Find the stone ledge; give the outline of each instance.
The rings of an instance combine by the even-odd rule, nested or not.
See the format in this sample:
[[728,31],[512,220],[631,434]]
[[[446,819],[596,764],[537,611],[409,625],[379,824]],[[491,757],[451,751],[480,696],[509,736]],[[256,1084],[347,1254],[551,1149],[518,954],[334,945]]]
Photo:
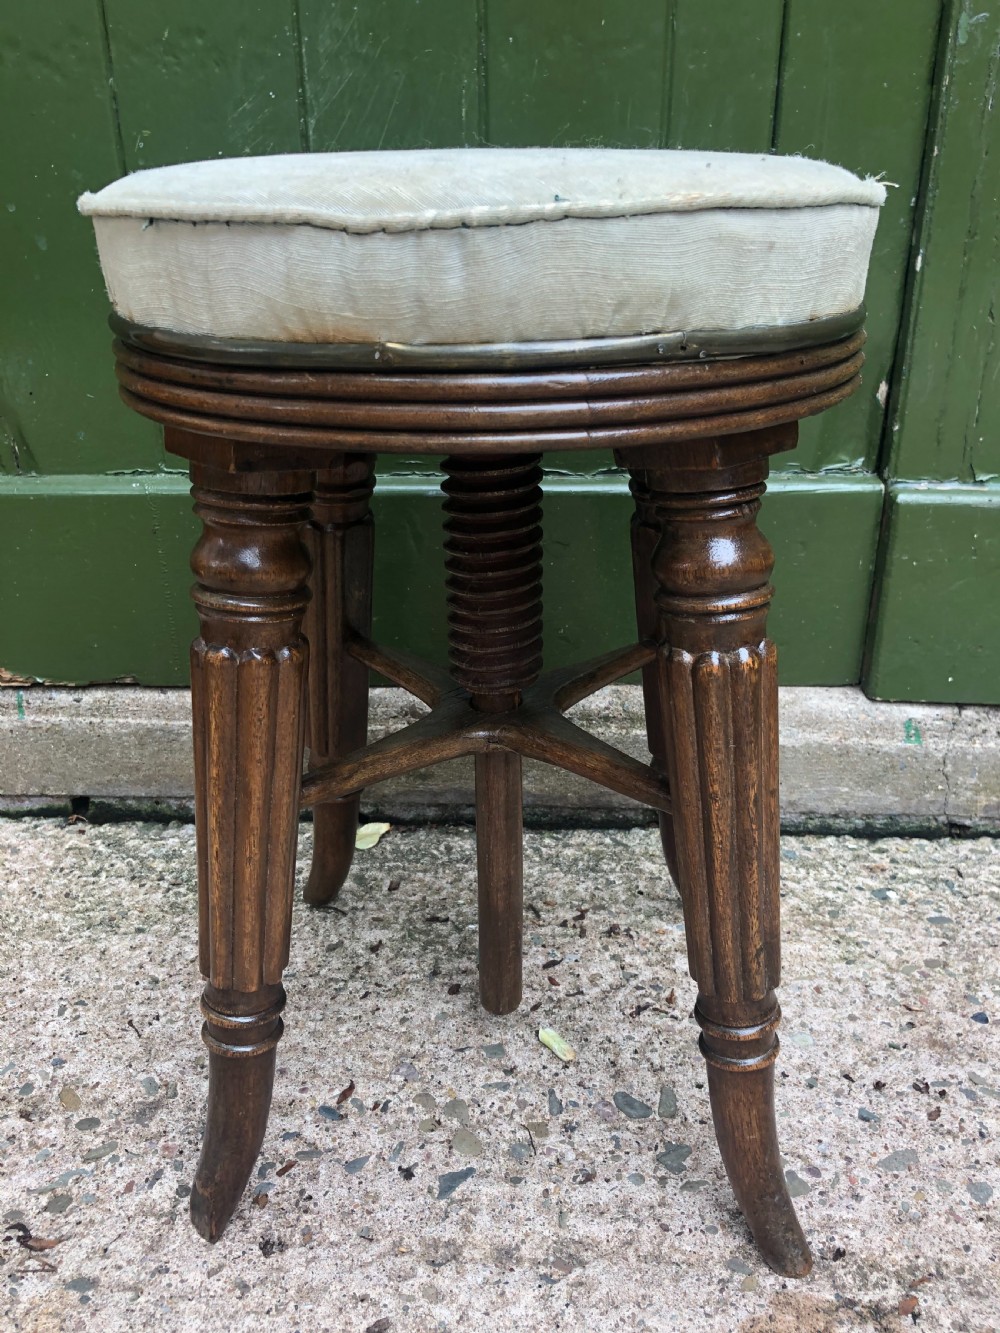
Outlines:
[[[1000,708],[873,702],[854,688],[787,687],[780,690],[782,823],[788,828],[861,831],[990,832],[1000,830]],[[36,687],[0,689],[0,811],[11,813],[68,808],[72,798],[87,798],[96,809],[134,817],[190,814],[192,775],[188,691],[120,686],[64,688]],[[525,764],[526,818],[539,824],[630,824],[650,822],[651,812],[572,775],[535,763]],[[371,788],[364,799],[367,809],[393,820],[425,822],[471,818],[471,761],[464,759]],[[647,757],[639,686],[611,686],[575,708],[573,716],[585,727],[639,758]],[[397,689],[373,690],[370,726],[375,737],[417,717],[424,707]]]

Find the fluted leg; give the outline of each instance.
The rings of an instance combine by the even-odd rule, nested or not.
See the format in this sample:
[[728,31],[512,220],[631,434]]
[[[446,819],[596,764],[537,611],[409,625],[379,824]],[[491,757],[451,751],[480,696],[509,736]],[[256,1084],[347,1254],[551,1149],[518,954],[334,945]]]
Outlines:
[[236,1207],[259,1152],[267,1121],[284,996],[280,980],[288,955],[302,757],[307,644],[301,632],[310,560],[301,535],[308,512],[310,475],[302,473],[231,474],[193,465],[193,493],[204,530],[191,559],[201,631],[191,650],[200,918],[200,965],[205,978],[203,1036],[209,1051],[209,1103],[205,1136],[191,1196],[191,1219],[205,1239],[217,1240]]
[[[372,599],[373,525],[369,504],[373,486],[374,457],[344,454],[336,463],[316,474],[309,530],[313,560],[312,595],[306,618],[306,635],[310,643],[308,731],[311,770],[364,745],[367,739],[368,669],[345,650],[345,639],[351,629],[367,637],[371,630]],[[358,794],[322,803],[314,808],[314,852],[304,895],[306,902],[318,906],[333,900],[343,885],[352,863],[362,795]]]
[[[634,467],[631,471],[631,489],[635,503],[631,524],[631,541],[638,639],[663,645],[665,632],[662,618],[655,601],[656,581],[651,562],[660,536],[660,528],[650,496],[645,469]],[[654,769],[663,776],[667,774],[666,741],[664,714],[667,702],[661,695],[662,677],[653,661],[642,668],[642,684],[647,740]],[[672,815],[662,810],[658,815],[661,842],[667,867],[674,884],[678,884],[676,845]]]
[[774,1120],[774,1071],[779,1013],[774,991],[779,979],[779,834],[776,651],[764,632],[774,554],[755,524],[768,467],[763,459],[726,470],[650,470],[647,477],[663,532],[654,559],[666,644],[659,658],[659,697],[666,705],[667,755],[690,969],[698,985],[696,1016],[702,1029],[701,1048],[708,1064],[711,1105],[720,1148],[733,1189],[764,1258],[776,1271],[789,1276],[805,1275],[812,1261],[784,1182]]

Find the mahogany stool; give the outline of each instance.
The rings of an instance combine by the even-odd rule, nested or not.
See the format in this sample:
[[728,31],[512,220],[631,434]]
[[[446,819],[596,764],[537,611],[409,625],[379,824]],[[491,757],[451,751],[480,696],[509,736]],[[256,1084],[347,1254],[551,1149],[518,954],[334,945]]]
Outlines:
[[[658,809],[666,863],[681,895],[715,1130],[732,1187],[765,1260],[781,1274],[804,1275],[812,1262],[782,1175],[774,1115],[779,930],[777,674],[775,646],[765,637],[773,552],[756,525],[770,455],[795,446],[798,420],[838,403],[856,388],[863,359],[862,298],[882,187],[826,164],[799,159],[658,151],[477,149],[278,157],[197,163],[136,173],[79,202],[93,218],[110,297],[120,391],[127,405],[166,426],[166,449],[189,460],[201,535],[192,558],[201,631],[191,650],[202,973],[210,1073],[207,1127],[190,1206],[200,1234],[217,1239],[236,1208],[264,1138],[282,1019],[299,812],[312,807],[316,845],[305,898],[320,905],[338,893],[350,868],[362,790],[380,780],[470,753],[475,756],[481,1000],[492,1013],[510,1013],[521,1000],[522,757],[548,761]],[[542,454],[551,450],[610,448],[631,477],[637,642],[574,668],[542,672]],[[377,453],[443,455],[450,673],[371,642],[373,469]],[[651,762],[644,764],[583,732],[564,713],[590,692],[641,669]],[[426,702],[431,712],[398,732],[366,745],[368,676],[372,669]]]

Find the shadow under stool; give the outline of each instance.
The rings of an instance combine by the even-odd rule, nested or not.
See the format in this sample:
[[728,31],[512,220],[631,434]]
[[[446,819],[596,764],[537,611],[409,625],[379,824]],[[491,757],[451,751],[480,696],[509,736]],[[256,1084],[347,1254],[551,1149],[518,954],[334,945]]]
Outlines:
[[[265,1136],[282,1019],[299,811],[313,809],[316,845],[305,898],[317,906],[334,898],[350,870],[362,791],[372,783],[460,756],[475,756],[481,1002],[493,1013],[511,1013],[521,1001],[523,757],[552,763],[657,809],[667,867],[681,898],[715,1130],[733,1189],[765,1261],[783,1275],[804,1275],[812,1262],[781,1172],[774,1108],[779,940],[777,664],[766,630],[773,553],[756,524],[771,455],[795,447],[798,420],[837,404],[857,388],[863,357],[862,298],[882,186],[806,159],[661,151],[464,149],[278,157],[197,163],[136,173],[80,200],[93,219],[110,296],[120,392],[128,406],[165,426],[167,450],[188,460],[202,533],[192,556],[200,631],[191,655],[204,1034],[210,1069],[207,1127],[190,1205],[197,1230],[215,1240],[235,1211]],[[544,672],[542,656],[542,454],[573,449],[609,449],[630,478],[637,642],[575,667]],[[374,464],[377,454],[442,455],[450,671],[371,640]],[[564,715],[581,698],[641,670],[650,761],[644,764],[586,733]],[[412,693],[431,709],[410,726],[367,744],[367,693],[372,670]]]

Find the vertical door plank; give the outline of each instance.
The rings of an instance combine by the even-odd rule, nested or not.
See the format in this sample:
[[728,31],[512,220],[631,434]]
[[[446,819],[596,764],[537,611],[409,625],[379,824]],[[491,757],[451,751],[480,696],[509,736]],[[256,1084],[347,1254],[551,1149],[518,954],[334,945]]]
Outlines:
[[136,4],[129,0],[105,0],[110,47],[127,170],[218,156],[259,155],[296,151],[301,147],[297,34],[291,0],[211,0],[172,0],[164,4]]
[[641,3],[613,4],[598,0],[489,0],[486,27],[487,134],[491,143],[510,146],[552,145],[655,146],[662,140],[667,16],[668,5],[645,0]]
[[728,0],[674,0],[670,41],[669,84],[666,143],[668,147],[725,151],[770,152],[771,146],[785,0],[746,0],[735,6]]
[[1000,478],[1000,354],[995,333],[1000,294],[1000,119],[996,112],[1000,58],[1000,13],[957,0],[950,12],[945,76],[940,85],[925,203],[913,273],[912,311],[896,407],[890,464],[893,476],[947,480],[982,481]]
[[8,5],[0,8],[0,123],[4,127],[0,180],[0,473],[100,471],[156,463],[158,431],[144,428],[117,402],[109,335],[104,337],[107,304],[90,223],[76,213],[75,200],[82,191],[101,187],[121,173],[112,95],[108,79],[100,7],[91,0],[55,0],[43,5]]
[[479,26],[476,0],[371,0],[331,4],[329,0],[299,0],[309,145],[321,151],[455,146],[477,142],[479,132]]
[[808,470],[847,466],[873,468],[878,456],[885,390],[879,387],[890,375],[901,315],[907,262],[920,180],[940,17],[940,0],[907,0],[905,16],[896,0],[841,0],[832,8],[826,0],[788,0],[776,141],[777,151],[832,160],[860,174],[883,175],[895,185],[883,210],[872,259],[867,299],[869,336],[865,382],[859,394],[836,411],[803,426],[800,448],[791,461]]

